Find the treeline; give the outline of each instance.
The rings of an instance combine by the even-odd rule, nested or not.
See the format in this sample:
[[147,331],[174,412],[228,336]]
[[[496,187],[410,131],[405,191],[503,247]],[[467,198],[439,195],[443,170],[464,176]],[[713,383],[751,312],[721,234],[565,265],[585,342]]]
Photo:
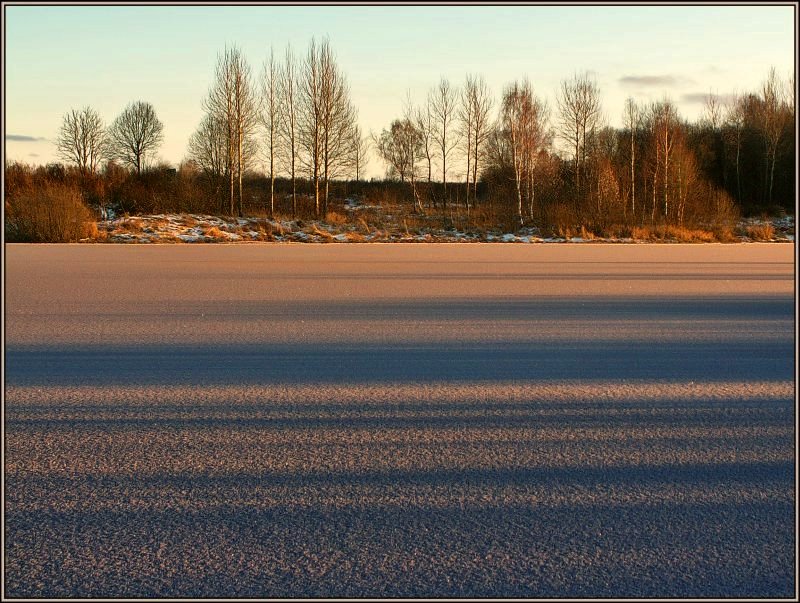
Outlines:
[[[44,203],[60,190],[101,210],[109,206],[126,213],[195,212],[235,215],[253,214],[325,217],[334,203],[351,194],[399,205],[411,213],[452,216],[484,226],[530,226],[550,230],[588,228],[598,233],[617,225],[729,226],[738,214],[792,212],[795,198],[794,78],[784,82],[772,69],[758,91],[723,99],[709,93],[702,119],[692,124],[681,118],[671,99],[645,104],[629,98],[624,106],[622,128],[607,126],[598,85],[585,73],[563,80],[551,108],[526,80],[508,84],[496,100],[481,76],[470,75],[459,89],[443,78],[420,103],[407,97],[402,114],[379,133],[362,134],[347,81],[327,40],[312,43],[300,58],[288,46],[279,58],[272,50],[256,75],[238,48],[227,48],[219,55],[210,90],[203,102],[204,115],[179,166],[153,165],[153,158],[163,139],[163,126],[150,102],[130,103],[108,127],[90,106],[66,113],[56,146],[63,163],[35,168],[18,164],[6,165],[7,235],[9,220],[24,213],[24,205]],[[386,166],[386,182],[363,182],[363,166],[373,149]]]
[[419,106],[407,99],[403,115],[373,139],[379,155],[388,166],[387,175],[408,183],[408,199],[419,209],[452,203],[453,193],[445,193],[444,199],[426,198],[424,185],[439,175],[446,186],[449,176],[466,212],[486,201],[477,195],[478,179],[485,181],[488,199],[513,203],[518,225],[582,225],[601,232],[610,225],[712,225],[731,222],[738,213],[776,213],[793,210],[795,195],[794,81],[783,82],[772,69],[759,92],[731,97],[723,104],[717,96],[708,94],[702,119],[692,124],[681,118],[671,99],[641,105],[630,97],[625,104],[622,128],[605,126],[598,85],[586,74],[563,81],[552,109],[533,89],[529,81],[515,82],[505,87],[492,120],[493,102],[483,78],[469,75],[460,91],[443,78]]

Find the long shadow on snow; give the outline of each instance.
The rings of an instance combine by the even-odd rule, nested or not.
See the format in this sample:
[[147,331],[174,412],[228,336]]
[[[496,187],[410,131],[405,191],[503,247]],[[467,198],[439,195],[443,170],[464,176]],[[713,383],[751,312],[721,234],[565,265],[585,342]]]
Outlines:
[[564,341],[554,345],[538,345],[534,342],[478,345],[401,345],[322,346],[318,344],[176,346],[53,346],[41,349],[10,345],[6,350],[6,383],[10,385],[137,385],[310,383],[419,382],[578,380],[657,380],[666,382],[769,381],[792,380],[794,373],[794,347],[790,337],[785,341],[755,338],[747,343],[664,343],[605,341]]

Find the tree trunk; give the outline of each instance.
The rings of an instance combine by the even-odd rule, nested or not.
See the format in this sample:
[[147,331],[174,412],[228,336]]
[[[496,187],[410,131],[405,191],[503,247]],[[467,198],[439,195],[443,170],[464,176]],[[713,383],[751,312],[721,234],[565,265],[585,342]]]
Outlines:
[[292,191],[292,217],[296,219],[297,213],[297,205],[296,188],[295,153],[294,146],[291,151],[291,169]]
[[274,126],[270,127],[270,199],[270,218],[274,217],[274,185],[275,181],[274,168],[274,138],[273,134]]
[[635,150],[634,137],[632,133],[631,140],[631,186],[632,214],[632,218],[635,222]]
[[240,125],[238,143],[238,164],[237,168],[238,174],[238,213],[239,217],[243,217],[243,169],[242,165],[243,161],[243,132]]
[[666,135],[665,136],[664,163],[665,163],[664,174],[664,219],[666,224],[668,221],[668,195],[669,181],[668,177],[669,171],[669,153],[667,148]]
[[736,165],[737,191],[737,201],[741,203],[741,190],[740,167],[740,157],[741,143],[740,139],[737,139]]
[[521,173],[516,146],[516,142],[512,136],[512,157],[514,164],[516,189],[518,204],[518,215],[521,227],[524,224],[522,206],[523,202],[522,198],[521,177]]
[[777,149],[775,148],[772,153],[772,157],[770,173],[769,186],[769,203],[772,204],[773,197],[772,196],[774,178],[774,174],[776,159],[776,153]]

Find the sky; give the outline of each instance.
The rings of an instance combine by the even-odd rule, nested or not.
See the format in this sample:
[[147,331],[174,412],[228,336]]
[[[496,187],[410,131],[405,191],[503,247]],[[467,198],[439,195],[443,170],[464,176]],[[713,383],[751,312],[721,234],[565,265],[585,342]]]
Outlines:
[[[675,102],[682,116],[693,121],[701,115],[704,95],[756,91],[773,66],[784,80],[794,71],[796,14],[794,5],[750,6],[576,6],[513,5],[387,6],[285,6],[263,5],[37,6],[4,4],[4,158],[35,164],[57,161],[55,142],[65,112],[91,105],[109,125],[128,103],[139,100],[151,102],[164,126],[164,141],[157,158],[176,165],[186,156],[188,141],[203,117],[202,102],[212,82],[217,57],[226,45],[237,45],[258,74],[272,47],[279,56],[290,43],[296,54],[304,54],[311,39],[327,36],[348,82],[363,132],[379,132],[400,116],[407,93],[419,104],[443,76],[459,87],[469,73],[483,75],[498,106],[504,85],[528,77],[535,92],[553,108],[560,81],[588,71],[599,85],[606,123],[619,127],[626,97],[645,103],[667,97]],[[385,166],[372,156],[365,176],[383,176]]]

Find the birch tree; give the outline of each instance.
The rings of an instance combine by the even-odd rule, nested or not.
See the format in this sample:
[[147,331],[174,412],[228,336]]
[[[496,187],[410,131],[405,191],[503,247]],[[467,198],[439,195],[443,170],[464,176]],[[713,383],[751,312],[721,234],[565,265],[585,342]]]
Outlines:
[[740,164],[742,141],[745,123],[745,111],[743,98],[736,93],[726,106],[725,116],[726,134],[726,142],[734,147],[734,161],[736,176],[736,188],[737,192],[736,199],[741,201],[741,183]]
[[287,164],[292,188],[292,216],[296,218],[297,210],[296,169],[298,161],[298,148],[299,142],[298,89],[296,61],[290,46],[287,45],[283,66],[279,72],[278,89],[278,98],[279,117],[277,121],[277,131],[280,144],[279,146]]
[[256,148],[254,136],[258,120],[258,101],[252,86],[249,66],[239,49],[234,46],[226,49],[218,58],[215,74],[215,81],[204,104],[205,110],[223,125],[226,139],[226,171],[229,177],[229,202],[228,209],[230,215],[243,215],[243,174],[248,165],[252,162]]
[[772,205],[774,176],[777,153],[783,132],[788,120],[789,112],[785,106],[784,94],[785,90],[773,66],[770,71],[766,80],[762,85],[761,96],[760,127],[764,143],[765,153],[765,188],[767,192],[767,201]]
[[326,215],[330,191],[330,182],[341,175],[351,165],[357,113],[350,99],[349,87],[345,77],[336,63],[329,41],[325,39],[319,45],[312,39],[300,76],[299,124],[301,159],[314,186],[315,212],[317,216]]
[[321,120],[321,149],[324,189],[322,215],[326,215],[329,199],[330,182],[335,178],[340,177],[352,158],[352,149],[357,113],[350,99],[350,91],[345,77],[338,66],[327,38],[320,45],[319,59]]
[[673,150],[678,133],[679,123],[677,112],[671,101],[665,99],[650,106],[650,125],[652,145],[655,151],[655,165],[653,171],[653,203],[651,220],[655,221],[657,189],[661,190],[663,202],[663,214],[665,221],[669,221],[670,209],[670,199],[673,186],[672,173],[670,172]]
[[503,95],[498,130],[508,142],[498,148],[507,148],[513,169],[517,202],[518,217],[521,226],[524,222],[523,204],[527,204],[529,217],[533,218],[533,210],[536,193],[536,165],[539,154],[547,145],[547,105],[534,95],[528,79],[521,83],[515,82],[505,88]]
[[434,153],[434,132],[432,104],[432,98],[430,94],[425,104],[415,110],[414,115],[415,126],[419,134],[422,147],[422,152],[427,164],[427,180],[429,184],[432,179],[432,161]]
[[486,145],[491,129],[490,114],[493,102],[488,88],[482,76],[478,76],[472,89],[471,100],[473,107],[473,128],[472,139],[473,157],[472,164],[473,200],[477,199],[477,186],[479,170],[479,162],[483,157]]
[[262,96],[261,103],[262,108],[261,117],[262,124],[265,130],[266,145],[269,165],[270,185],[270,216],[274,216],[275,208],[275,186],[276,162],[281,115],[279,89],[279,67],[275,61],[274,50],[270,48],[269,57],[265,63],[262,71],[261,92]]
[[473,76],[468,75],[466,79],[465,85],[461,92],[460,104],[458,110],[458,116],[460,124],[460,137],[463,146],[462,150],[466,159],[466,192],[465,203],[468,211],[469,209],[470,177],[472,176],[471,164],[473,157],[473,130],[475,118],[475,106],[473,99],[475,95],[476,81]]
[[630,185],[631,207],[631,215],[635,220],[636,204],[636,142],[641,116],[641,112],[634,99],[630,97],[626,100],[624,112],[624,124],[629,134],[629,145]]
[[430,101],[433,128],[432,135],[434,146],[437,150],[441,159],[442,179],[445,198],[445,203],[447,198],[447,159],[458,144],[458,137],[454,125],[457,115],[457,91],[452,87],[446,78],[442,78],[438,86],[431,92]]
[[402,184],[409,181],[414,200],[415,208],[422,210],[421,203],[416,188],[417,167],[422,155],[422,145],[419,133],[414,122],[407,115],[402,119],[397,119],[393,121],[389,129],[384,129],[379,137],[374,137],[375,146],[379,156],[387,164],[389,176],[398,176]]
[[587,72],[581,75],[576,74],[572,79],[562,81],[557,100],[557,105],[559,113],[558,132],[560,136],[571,149],[573,154],[576,195],[580,196],[582,175],[585,170],[587,154],[587,132],[590,137],[592,133],[599,125],[601,112],[599,89],[589,76]]

